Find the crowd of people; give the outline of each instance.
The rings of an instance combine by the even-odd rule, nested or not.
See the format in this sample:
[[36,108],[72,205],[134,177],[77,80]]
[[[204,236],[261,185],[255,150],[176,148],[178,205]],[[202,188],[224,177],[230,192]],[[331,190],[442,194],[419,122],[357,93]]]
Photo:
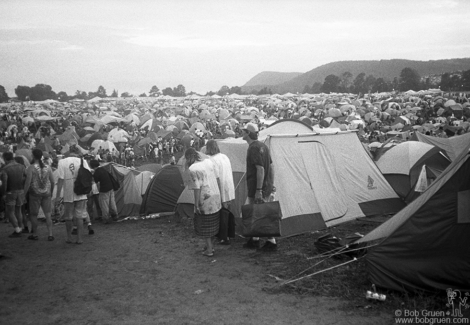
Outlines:
[[[235,196],[230,161],[219,151],[216,139],[241,137],[248,143],[247,164],[248,203],[268,200],[272,191],[274,171],[268,147],[256,139],[259,131],[280,119],[296,119],[314,128],[330,128],[342,130],[356,130],[360,139],[365,143],[384,142],[392,137],[408,140],[414,132],[421,132],[431,136],[452,137],[469,132],[470,105],[468,93],[446,94],[436,90],[424,92],[370,94],[365,96],[346,94],[251,96],[225,97],[217,100],[209,97],[115,100],[62,103],[52,101],[37,103],[11,103],[0,106],[0,149],[2,153],[0,212],[15,230],[9,237],[16,238],[27,232],[29,240],[38,240],[38,215],[41,209],[45,217],[48,233],[47,240],[54,240],[52,223],[58,203],[62,201],[64,209],[63,218],[66,225],[67,243],[83,243],[84,222],[90,234],[95,234],[92,225],[94,209],[106,224],[117,218],[117,209],[109,173],[99,166],[101,162],[113,162],[132,168],[142,164],[175,162],[183,157],[188,175],[187,184],[194,193],[195,209],[195,230],[205,241],[204,256],[214,256],[212,237],[219,232],[221,210],[228,207]],[[87,194],[75,194],[74,183],[82,166],[93,174],[93,189]],[[260,247],[258,237],[248,239],[244,247],[253,248]],[[264,249],[276,249],[277,245],[274,238],[267,238]],[[203,146],[209,159],[203,159],[199,151]],[[222,244],[230,243],[230,238],[220,238]]]

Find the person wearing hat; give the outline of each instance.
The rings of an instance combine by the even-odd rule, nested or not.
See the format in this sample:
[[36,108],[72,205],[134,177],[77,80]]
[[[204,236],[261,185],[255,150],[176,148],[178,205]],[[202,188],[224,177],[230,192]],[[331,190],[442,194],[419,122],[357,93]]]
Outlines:
[[[274,172],[272,161],[268,147],[263,143],[258,140],[258,136],[259,130],[257,125],[253,123],[248,123],[243,127],[242,132],[243,139],[247,142],[249,146],[247,153],[246,164],[246,180],[248,192],[247,204],[253,204],[260,201],[268,201],[273,190]],[[261,250],[268,251],[272,251],[277,249],[277,244],[274,238],[270,237],[266,241]],[[260,248],[260,239],[256,237],[252,237],[242,246],[245,248]]]

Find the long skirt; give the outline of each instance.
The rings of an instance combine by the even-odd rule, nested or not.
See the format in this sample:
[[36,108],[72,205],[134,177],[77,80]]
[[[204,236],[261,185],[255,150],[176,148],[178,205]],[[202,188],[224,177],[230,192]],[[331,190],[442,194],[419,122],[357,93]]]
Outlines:
[[212,214],[194,214],[194,226],[195,232],[197,236],[206,237],[210,237],[214,236],[219,232],[220,218],[220,211]]

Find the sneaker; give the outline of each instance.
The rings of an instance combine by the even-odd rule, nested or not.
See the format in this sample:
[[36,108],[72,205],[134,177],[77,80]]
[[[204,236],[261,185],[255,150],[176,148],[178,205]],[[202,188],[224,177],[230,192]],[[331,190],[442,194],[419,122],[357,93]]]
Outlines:
[[78,231],[77,228],[73,228],[71,234],[73,235],[77,235]]
[[230,245],[230,240],[228,239],[224,240],[220,240],[219,243],[221,245]]
[[23,228],[22,233],[29,233],[29,230],[27,226]]
[[10,236],[9,234],[9,238],[20,238],[21,236],[21,232],[18,232],[14,231]]
[[255,249],[260,247],[260,243],[259,240],[253,240],[251,237],[244,245],[243,243],[243,248]]
[[258,250],[265,251],[273,251],[277,250],[277,244],[275,244],[269,241],[264,242],[266,243]]
[[91,225],[88,225],[88,233],[89,235],[93,235],[94,234],[94,230],[92,229]]

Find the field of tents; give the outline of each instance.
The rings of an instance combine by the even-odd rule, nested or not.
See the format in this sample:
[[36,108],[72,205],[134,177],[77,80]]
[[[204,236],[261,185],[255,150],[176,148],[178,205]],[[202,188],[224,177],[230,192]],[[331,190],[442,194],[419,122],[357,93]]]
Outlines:
[[[387,221],[359,240],[360,245],[368,247],[366,256],[368,277],[379,287],[399,291],[429,291],[444,290],[449,287],[470,290],[470,283],[467,277],[460,276],[469,269],[466,245],[461,245],[470,224],[469,214],[470,188],[469,146],[468,135],[447,139],[419,136],[416,140],[397,143],[382,149],[381,155],[375,159],[359,140],[355,131],[343,131],[317,130],[295,120],[283,120],[260,132],[260,140],[265,142],[270,149],[276,171],[275,185],[277,189],[276,198],[280,203],[282,212],[281,229],[282,238],[321,231],[356,220],[370,217],[385,216]],[[191,220],[193,216],[193,195],[184,185],[184,176],[179,165],[165,165],[149,164],[132,169],[111,163],[104,166],[123,184],[116,194],[119,215],[124,218],[144,216],[165,212],[175,212],[177,218]],[[231,209],[240,228],[240,209],[246,200],[245,167],[247,144],[241,139],[220,139],[218,143],[222,153],[226,154],[231,160],[236,191],[236,199]]]
[[[145,282],[165,279],[165,283],[153,283],[146,296],[171,310],[177,308],[171,301],[179,301],[178,294],[188,297],[187,288],[204,291],[212,302],[218,300],[235,308],[250,300],[242,297],[263,292],[279,294],[289,293],[319,297],[321,308],[329,308],[325,296],[340,301],[348,311],[369,316],[391,315],[391,309],[412,308],[447,310],[445,290],[470,291],[468,274],[470,257],[466,240],[470,225],[470,133],[449,137],[438,137],[408,130],[383,130],[387,136],[386,141],[367,143],[363,137],[363,127],[353,121],[366,120],[366,114],[383,108],[402,111],[386,101],[374,106],[359,107],[358,119],[344,120],[348,127],[338,125],[338,118],[324,116],[319,124],[307,123],[300,115],[295,118],[263,119],[259,137],[270,149],[275,169],[276,198],[280,203],[282,213],[279,251],[270,255],[241,249],[244,239],[237,236],[228,248],[219,248],[215,260],[201,260],[199,242],[192,231],[193,195],[185,186],[185,179],[180,160],[176,165],[148,163],[131,168],[112,162],[102,164],[122,185],[116,193],[119,222],[107,228],[97,223],[97,236],[88,239],[91,245],[79,250],[79,260],[70,257],[60,241],[64,229],[57,229],[57,240],[50,251],[34,255],[26,242],[16,246],[4,239],[0,240],[1,248],[15,263],[2,265],[11,275],[4,283],[18,302],[31,303],[15,294],[15,290],[24,293],[27,288],[16,282],[31,275],[46,256],[60,257],[66,264],[46,263],[63,282],[67,281],[60,272],[87,275],[95,284],[100,282],[99,272],[86,271],[89,266],[106,269],[105,276],[114,277],[127,292],[114,289],[113,283],[105,283],[98,289],[86,288],[85,293],[100,302],[105,289],[119,309],[98,303],[106,312],[96,311],[102,324],[108,315],[115,320],[121,317],[120,311],[127,309],[120,303],[121,295],[131,300],[141,292],[146,292]],[[81,136],[71,126],[58,136],[64,147],[81,143],[113,146],[127,138],[123,130],[113,126],[120,122],[112,109],[104,108],[106,121],[98,122],[78,115]],[[127,112],[136,126],[146,125],[152,129],[148,136],[135,141],[155,141],[157,134],[196,134],[203,108],[195,116],[183,106],[172,107],[194,121],[189,124],[172,116],[154,116],[159,112],[169,112],[158,108],[152,113],[143,104],[134,111],[146,112],[138,122]],[[220,149],[231,161],[236,194],[231,210],[236,217],[237,233],[241,233],[241,207],[246,199],[245,164],[248,143],[231,135],[217,139]],[[365,299],[365,293],[372,285],[389,298],[379,306]],[[336,108],[325,102],[315,102],[323,113],[334,114]],[[229,291],[241,292],[235,301],[218,296],[219,289],[229,296]],[[248,122],[261,110],[242,107]],[[370,116],[364,125],[382,128],[376,117]],[[22,148],[16,152],[28,164],[30,150]],[[183,269],[180,274],[186,280],[181,283],[174,276],[174,264]],[[209,115],[225,113],[221,107],[208,109]],[[290,99],[282,103],[281,113],[290,110]],[[101,132],[107,123],[114,127],[105,137]],[[134,308],[145,310],[140,300],[131,302]],[[55,320],[70,321],[73,316],[63,314]],[[197,283],[191,282],[193,273],[186,270],[196,270]],[[164,292],[169,301],[156,296],[156,292]],[[38,304],[44,316],[48,307]],[[128,311],[123,317],[127,321],[133,313]],[[81,292],[79,283],[71,292]],[[186,315],[195,315],[190,305]],[[68,291],[61,296],[73,300]],[[240,116],[232,123],[244,123]],[[66,290],[53,284],[54,290]],[[429,128],[434,131],[441,126],[435,125]],[[368,323],[362,317],[358,323]],[[52,294],[49,299],[59,302]],[[222,291],[221,283],[229,289]],[[218,301],[214,308],[222,308]],[[224,315],[230,319],[230,311]]]

